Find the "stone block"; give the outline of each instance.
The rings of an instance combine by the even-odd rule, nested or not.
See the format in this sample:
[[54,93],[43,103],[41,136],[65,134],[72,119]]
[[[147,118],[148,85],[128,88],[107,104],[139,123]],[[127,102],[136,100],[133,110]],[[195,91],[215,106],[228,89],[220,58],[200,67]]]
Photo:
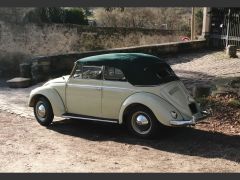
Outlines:
[[33,82],[36,83],[44,81],[48,79],[50,74],[50,65],[40,64],[32,64],[31,69],[31,73]]
[[8,86],[11,88],[25,88],[30,86],[31,84],[31,79],[29,78],[17,77],[15,78],[14,78],[10,80],[7,81]]
[[206,97],[210,95],[211,93],[211,86],[203,85],[196,85],[195,87],[194,85],[193,92],[193,97],[196,98]]
[[235,58],[238,56],[236,55],[237,49],[235,45],[228,45],[227,47],[227,51],[226,52],[227,56],[229,56],[231,58]]
[[31,78],[31,64],[29,63],[23,63],[19,65],[20,67],[20,76],[26,78]]

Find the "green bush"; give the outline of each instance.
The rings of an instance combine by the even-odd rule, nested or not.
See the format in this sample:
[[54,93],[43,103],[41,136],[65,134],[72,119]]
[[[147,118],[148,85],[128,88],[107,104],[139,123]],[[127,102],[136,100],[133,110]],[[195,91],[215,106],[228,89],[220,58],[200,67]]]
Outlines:
[[65,23],[76,24],[84,25],[88,25],[88,21],[82,9],[76,8],[72,9],[66,9],[65,12]]
[[63,23],[64,21],[64,10],[61,8],[49,7],[51,8],[37,8],[27,13],[24,18],[25,22],[40,23]]
[[196,22],[195,27],[196,29],[196,33],[199,35],[201,35],[203,22],[203,10],[204,9],[200,8],[198,9],[197,10],[197,11],[195,15]]
[[65,8],[55,7],[44,8],[46,7],[42,8],[37,8],[27,13],[24,19],[25,22],[40,23],[66,23],[84,25],[88,25],[88,21],[86,16],[81,8],[63,9]]

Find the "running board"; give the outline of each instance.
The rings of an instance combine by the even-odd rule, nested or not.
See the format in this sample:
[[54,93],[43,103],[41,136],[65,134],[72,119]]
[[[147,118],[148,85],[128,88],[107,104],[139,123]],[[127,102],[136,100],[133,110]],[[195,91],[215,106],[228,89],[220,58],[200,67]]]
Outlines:
[[113,119],[104,119],[93,117],[84,116],[72,114],[63,114],[62,117],[65,118],[70,119],[68,118],[77,119],[92,121],[104,122],[113,123],[118,123],[118,121]]

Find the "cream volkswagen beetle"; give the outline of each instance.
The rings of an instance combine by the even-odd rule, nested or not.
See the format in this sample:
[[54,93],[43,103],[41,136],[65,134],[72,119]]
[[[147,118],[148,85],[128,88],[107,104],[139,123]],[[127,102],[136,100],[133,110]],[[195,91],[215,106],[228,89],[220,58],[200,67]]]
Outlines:
[[34,108],[34,113],[37,120],[41,125],[46,126],[52,123],[54,116],[60,116],[64,118],[99,121],[122,124],[125,123],[133,133],[141,137],[149,137],[155,134],[158,130],[159,125],[172,126],[182,126],[193,125],[199,120],[206,116],[200,110],[199,106],[190,95],[182,83],[167,63],[154,56],[140,53],[116,53],[114,54],[108,54],[93,56],[81,59],[76,62],[71,75],[65,76],[55,79],[49,81],[42,86],[31,91],[29,102],[29,106]]

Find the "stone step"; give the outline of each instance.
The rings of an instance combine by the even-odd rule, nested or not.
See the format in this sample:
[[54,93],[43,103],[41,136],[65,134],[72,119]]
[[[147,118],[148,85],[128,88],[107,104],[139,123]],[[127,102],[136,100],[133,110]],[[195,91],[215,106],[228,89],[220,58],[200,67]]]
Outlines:
[[31,84],[31,79],[29,78],[18,77],[11,79],[7,81],[8,86],[11,88],[25,88],[30,86]]

